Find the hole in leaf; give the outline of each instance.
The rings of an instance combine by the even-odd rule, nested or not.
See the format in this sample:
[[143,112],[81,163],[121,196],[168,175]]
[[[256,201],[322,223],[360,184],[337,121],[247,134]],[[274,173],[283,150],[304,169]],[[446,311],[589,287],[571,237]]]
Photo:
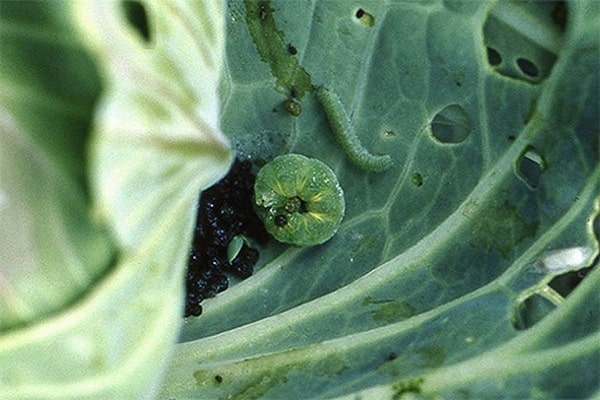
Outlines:
[[551,17],[553,22],[559,27],[561,31],[565,31],[568,19],[568,10],[567,6],[566,1],[556,1],[551,12]]
[[461,106],[452,104],[446,107],[435,115],[431,124],[431,130],[434,137],[439,141],[443,143],[459,143],[464,141],[470,134],[472,127],[471,121],[469,117]]
[[289,43],[287,47],[289,54],[294,55],[298,54],[297,53],[297,51],[296,47]]
[[490,47],[487,47],[487,57],[488,61],[491,66],[496,66],[500,64],[501,64],[502,60],[500,53],[496,50]]
[[373,27],[375,23],[375,19],[374,19],[373,15],[372,15],[361,8],[359,8],[355,13],[355,18],[363,25],[367,27]]
[[518,330],[524,330],[533,326],[549,313],[555,309],[555,305],[543,296],[538,294],[533,294],[517,305],[513,321],[514,328]]
[[[567,297],[581,283],[592,270],[600,265],[600,255],[596,255],[595,259],[590,264],[590,266],[576,271],[571,271],[558,275],[547,284],[562,296]],[[597,214],[592,224],[592,227],[596,240],[600,240],[600,215]]]
[[546,169],[546,163],[542,156],[533,148],[528,148],[519,158],[517,168],[518,174],[531,188],[536,188],[539,184],[542,172]]
[[537,78],[539,75],[539,70],[535,64],[529,60],[522,58],[518,58],[516,61],[519,68],[524,74],[532,78]]
[[549,75],[562,49],[564,30],[561,26],[561,19],[566,17],[559,3],[555,1],[500,1],[491,9],[483,27],[483,33],[485,46],[481,50],[486,52],[488,62],[497,73],[511,78],[523,80],[534,83],[539,83]]
[[421,174],[417,172],[412,175],[411,180],[412,184],[416,187],[421,187],[423,183],[423,178]]
[[561,296],[566,297],[572,293],[574,289],[578,286],[589,272],[591,272],[592,267],[588,267],[577,271],[571,271],[557,276],[550,281],[548,285],[558,292]]
[[133,0],[125,0],[121,3],[124,14],[126,18],[129,23],[146,43],[150,43],[151,41],[150,31],[148,17],[145,7],[139,1]]

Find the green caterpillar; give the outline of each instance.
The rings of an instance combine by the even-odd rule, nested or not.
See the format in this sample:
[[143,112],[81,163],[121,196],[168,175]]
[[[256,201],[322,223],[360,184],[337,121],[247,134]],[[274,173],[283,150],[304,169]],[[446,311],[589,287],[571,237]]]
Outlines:
[[258,172],[254,188],[255,201],[257,213],[263,221],[268,232],[279,241],[300,246],[309,246],[321,244],[330,239],[337,231],[343,218],[345,210],[345,204],[343,191],[333,171],[324,163],[316,159],[312,159],[299,154],[287,154],[277,157],[268,163]]
[[317,97],[321,103],[324,109],[331,129],[336,139],[349,159],[358,166],[369,171],[382,171],[388,169],[393,164],[390,155],[383,155],[379,156],[371,154],[361,143],[347,114],[338,96],[327,88],[322,87],[317,90]]

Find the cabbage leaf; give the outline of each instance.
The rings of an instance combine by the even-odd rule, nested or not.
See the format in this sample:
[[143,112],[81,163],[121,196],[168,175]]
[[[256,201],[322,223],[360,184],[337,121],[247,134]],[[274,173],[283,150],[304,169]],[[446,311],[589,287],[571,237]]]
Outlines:
[[[2,3],[3,61],[8,59],[1,78],[9,89],[0,109],[2,136],[2,217],[2,327],[7,327],[0,338],[0,398],[154,398],[182,322],[184,290],[182,283],[189,250],[198,192],[222,178],[232,160],[232,153],[219,128],[218,87],[224,48],[224,8],[216,4],[173,2],[155,5],[149,12],[166,17],[154,27],[158,39],[149,46],[130,26],[121,2],[64,2]],[[204,31],[189,31],[183,22],[188,15],[202,15]],[[35,308],[46,299],[57,299],[50,309]],[[181,46],[206,42],[193,54]],[[102,97],[91,114],[101,81],[104,87]],[[42,53],[28,53],[37,45]],[[57,71],[64,61],[66,69]]]
[[[600,274],[597,265],[600,203],[600,22],[600,4],[593,0],[566,2],[387,1],[227,1],[99,1],[0,2],[0,234],[0,398],[392,398],[587,398],[600,396]],[[182,321],[183,282],[199,192],[224,176],[235,155],[260,165],[285,153],[299,153],[322,160],[334,170],[346,195],[346,214],[337,234],[322,246],[296,247],[271,242],[261,250],[254,275],[203,303],[203,315]],[[390,154],[394,166],[382,172],[363,171],[351,162],[333,136],[315,90],[324,86],[337,94],[363,146],[374,154]],[[290,99],[300,106],[289,113]]]

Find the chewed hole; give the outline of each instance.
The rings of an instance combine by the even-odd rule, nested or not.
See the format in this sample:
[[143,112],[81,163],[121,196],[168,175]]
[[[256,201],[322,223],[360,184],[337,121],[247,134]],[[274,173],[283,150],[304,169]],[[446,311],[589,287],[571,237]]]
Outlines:
[[434,138],[443,143],[459,143],[464,141],[469,135],[472,129],[472,124],[469,117],[461,106],[453,104],[446,107],[435,115],[431,123],[431,130]]
[[147,44],[152,40],[150,32],[150,27],[146,10],[141,2],[134,0],[123,0],[121,4],[124,13],[127,20],[131,26]]
[[566,297],[570,295],[575,289],[583,280],[592,269],[592,267],[588,267],[577,271],[572,271],[556,276],[548,285],[558,292],[561,296]]
[[559,27],[561,31],[564,31],[566,28],[568,17],[568,10],[567,6],[566,1],[557,1],[554,5],[551,13],[551,17],[554,23]]
[[534,84],[539,84],[550,74],[562,49],[563,38],[568,21],[567,7],[564,1],[518,1],[499,1],[491,8],[483,27],[483,41],[485,45],[481,47],[489,64],[497,74]]
[[541,154],[533,148],[529,148],[519,157],[517,167],[518,174],[530,187],[535,188],[539,185],[542,173],[546,168],[546,163]]
[[516,62],[518,66],[521,71],[522,72],[529,77],[533,78],[537,78],[539,75],[539,70],[537,66],[532,62],[531,61],[524,58],[517,58]]
[[413,174],[411,178],[411,183],[416,187],[421,187],[423,184],[423,178],[421,174],[417,172]]
[[502,60],[502,58],[499,52],[491,47],[487,47],[487,57],[488,61],[491,66],[496,66],[501,64]]
[[533,294],[519,303],[514,311],[513,324],[514,328],[518,330],[524,330],[532,327],[544,317],[557,307],[549,300],[540,294]]
[[355,11],[354,17],[363,25],[367,27],[373,27],[375,23],[375,18],[369,13],[363,9],[361,8],[360,8]]

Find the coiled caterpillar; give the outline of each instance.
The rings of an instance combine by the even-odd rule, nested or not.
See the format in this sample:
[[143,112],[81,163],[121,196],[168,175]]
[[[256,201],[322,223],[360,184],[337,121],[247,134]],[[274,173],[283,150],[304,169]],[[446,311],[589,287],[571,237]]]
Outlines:
[[345,204],[343,191],[333,171],[324,163],[316,159],[312,159],[299,154],[287,154],[275,158],[264,166],[257,174],[254,189],[255,202],[257,214],[263,220],[266,230],[279,241],[300,246],[309,246],[323,243],[328,240],[336,233],[343,218],[345,210]]

